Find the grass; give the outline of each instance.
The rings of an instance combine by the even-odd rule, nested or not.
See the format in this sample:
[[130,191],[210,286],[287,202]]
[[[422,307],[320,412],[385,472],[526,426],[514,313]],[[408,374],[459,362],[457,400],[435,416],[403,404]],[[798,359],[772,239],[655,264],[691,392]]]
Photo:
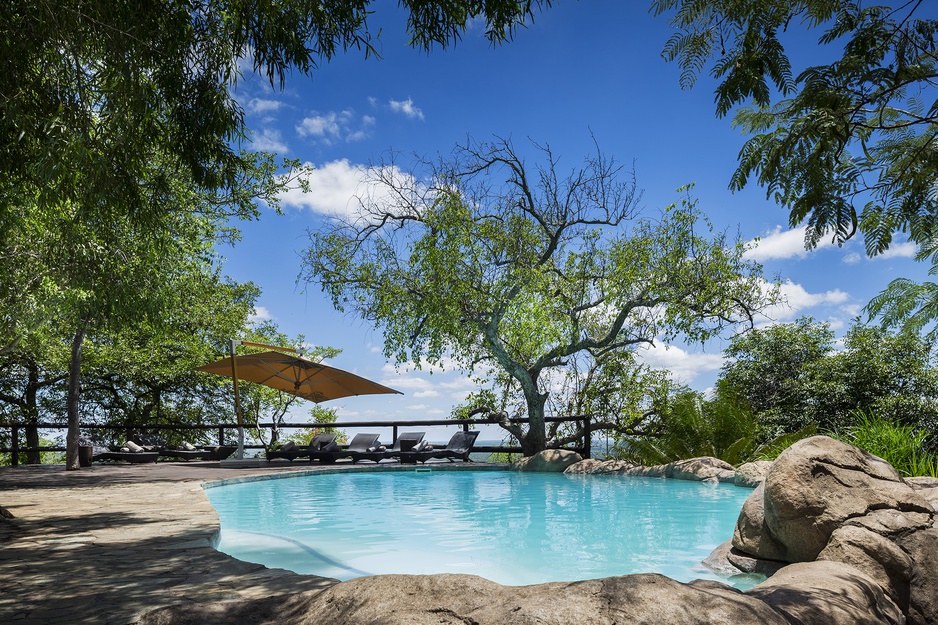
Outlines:
[[938,455],[927,451],[925,444],[928,432],[910,425],[898,424],[873,414],[856,411],[854,425],[845,431],[830,433],[833,437],[861,448],[887,461],[904,477],[923,476],[938,477]]

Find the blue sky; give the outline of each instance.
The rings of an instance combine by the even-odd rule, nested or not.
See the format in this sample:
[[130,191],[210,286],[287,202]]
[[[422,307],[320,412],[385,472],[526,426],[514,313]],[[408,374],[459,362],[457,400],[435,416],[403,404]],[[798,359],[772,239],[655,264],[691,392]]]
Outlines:
[[[310,343],[331,345],[345,350],[330,363],[404,391],[404,396],[351,398],[325,404],[339,409],[340,420],[442,418],[474,387],[462,373],[396,370],[380,353],[382,338],[370,325],[335,311],[317,286],[297,285],[301,253],[309,243],[306,231],[348,208],[365,168],[395,152],[400,163],[448,152],[468,135],[478,140],[508,136],[521,147],[530,139],[549,145],[567,167],[575,167],[592,148],[592,133],[605,153],[634,168],[649,215],[678,200],[677,187],[693,182],[700,205],[718,229],[738,230],[745,239],[763,238],[753,256],[762,262],[767,276],[780,275],[790,305],[772,313],[778,322],[809,314],[843,332],[869,299],[896,277],[924,278],[926,268],[911,261],[913,247],[899,244],[878,259],[866,259],[861,240],[805,252],[802,231],[787,228],[787,212],[767,199],[756,185],[734,194],[727,189],[744,138],[727,120],[714,117],[713,81],[704,76],[693,90],[681,91],[678,65],[666,63],[659,54],[671,32],[665,19],[650,16],[645,2],[594,0],[590,2],[560,2],[504,46],[493,48],[483,37],[482,27],[474,26],[454,48],[427,53],[407,47],[403,19],[393,2],[381,2],[373,18],[372,31],[382,28],[378,60],[352,50],[315,71],[312,77],[290,75],[282,92],[248,73],[236,88],[257,148],[274,151],[316,166],[311,193],[285,195],[282,217],[266,209],[260,221],[243,225],[243,241],[223,251],[226,273],[238,281],[252,280],[262,288],[257,315],[274,320],[287,335],[304,334]],[[675,377],[702,391],[712,384],[721,365],[723,341],[704,346],[662,345],[642,355],[647,363],[672,370]],[[811,62],[810,46],[802,46],[794,62]]]

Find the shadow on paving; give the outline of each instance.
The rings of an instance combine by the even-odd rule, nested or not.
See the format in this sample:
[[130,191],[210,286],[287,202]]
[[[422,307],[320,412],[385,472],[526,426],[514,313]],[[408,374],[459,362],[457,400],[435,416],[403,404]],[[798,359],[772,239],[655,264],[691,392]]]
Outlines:
[[[320,589],[333,584],[336,580],[302,575],[236,560],[213,549],[212,542],[218,519],[198,485],[204,470],[194,466],[150,472],[104,467],[71,472],[0,470],[0,503],[16,516],[0,526],[0,623],[43,624],[73,623],[130,624],[140,613],[163,605],[255,598]],[[179,470],[190,476],[190,482],[178,479]],[[206,479],[217,479],[218,475],[206,475]]]

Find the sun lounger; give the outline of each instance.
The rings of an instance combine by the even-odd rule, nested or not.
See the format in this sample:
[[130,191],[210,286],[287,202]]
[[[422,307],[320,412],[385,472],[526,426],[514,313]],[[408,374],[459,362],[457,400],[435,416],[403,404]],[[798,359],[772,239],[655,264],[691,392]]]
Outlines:
[[82,439],[79,444],[82,446],[88,446],[92,447],[92,454],[91,458],[92,462],[109,460],[118,461],[125,461],[131,463],[155,463],[159,457],[159,452],[139,451],[122,451],[120,447],[105,446],[97,441],[89,439]]
[[170,446],[161,438],[154,434],[139,434],[133,438],[136,443],[144,447],[145,451],[152,452],[156,452],[162,457],[180,458],[186,461],[193,460],[207,460],[209,455],[206,450],[197,448],[191,445],[186,444],[179,446]]
[[426,451],[400,452],[401,463],[408,463],[425,462],[431,459],[446,459],[452,462],[459,459],[470,463],[469,455],[479,434],[479,431],[460,431],[452,436],[445,448]]
[[236,452],[238,448],[236,445],[216,445],[214,446],[202,446],[202,448],[207,454],[207,460],[214,461],[218,461],[226,459]]
[[336,434],[329,434],[321,433],[314,436],[308,446],[295,446],[291,448],[283,448],[279,450],[271,451],[266,452],[268,461],[279,458],[288,460],[291,462],[296,459],[309,457],[311,451],[320,451],[325,447],[335,442]]
[[341,458],[348,458],[358,453],[375,452],[378,445],[379,434],[361,433],[354,436],[347,449],[329,449],[330,445],[319,451],[309,451],[310,462],[316,460],[323,464],[332,463]]
[[393,459],[399,457],[402,452],[410,451],[422,441],[425,435],[425,432],[409,432],[400,434],[391,449],[380,449],[380,447],[374,451],[356,452],[349,456],[353,463],[363,460],[369,460],[377,463],[385,459]]

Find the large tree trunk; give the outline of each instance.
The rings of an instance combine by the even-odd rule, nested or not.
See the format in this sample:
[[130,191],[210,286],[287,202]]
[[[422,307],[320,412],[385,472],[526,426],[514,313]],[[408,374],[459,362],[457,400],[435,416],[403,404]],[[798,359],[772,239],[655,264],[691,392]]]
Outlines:
[[[27,386],[25,395],[26,447],[34,448],[39,446],[40,440],[37,423],[39,419],[37,401],[37,389],[39,385],[39,377],[38,368],[35,363],[30,363]],[[26,464],[41,464],[41,455],[39,451],[28,451],[26,459]]]
[[519,440],[525,457],[532,456],[546,448],[547,440],[545,418],[545,406],[548,394],[535,391],[533,394],[525,393],[529,421],[528,432]]
[[67,419],[68,427],[66,441],[66,470],[80,470],[79,451],[80,419],[79,410],[82,349],[84,334],[84,324],[80,324],[73,338],[69,371],[67,405]]

